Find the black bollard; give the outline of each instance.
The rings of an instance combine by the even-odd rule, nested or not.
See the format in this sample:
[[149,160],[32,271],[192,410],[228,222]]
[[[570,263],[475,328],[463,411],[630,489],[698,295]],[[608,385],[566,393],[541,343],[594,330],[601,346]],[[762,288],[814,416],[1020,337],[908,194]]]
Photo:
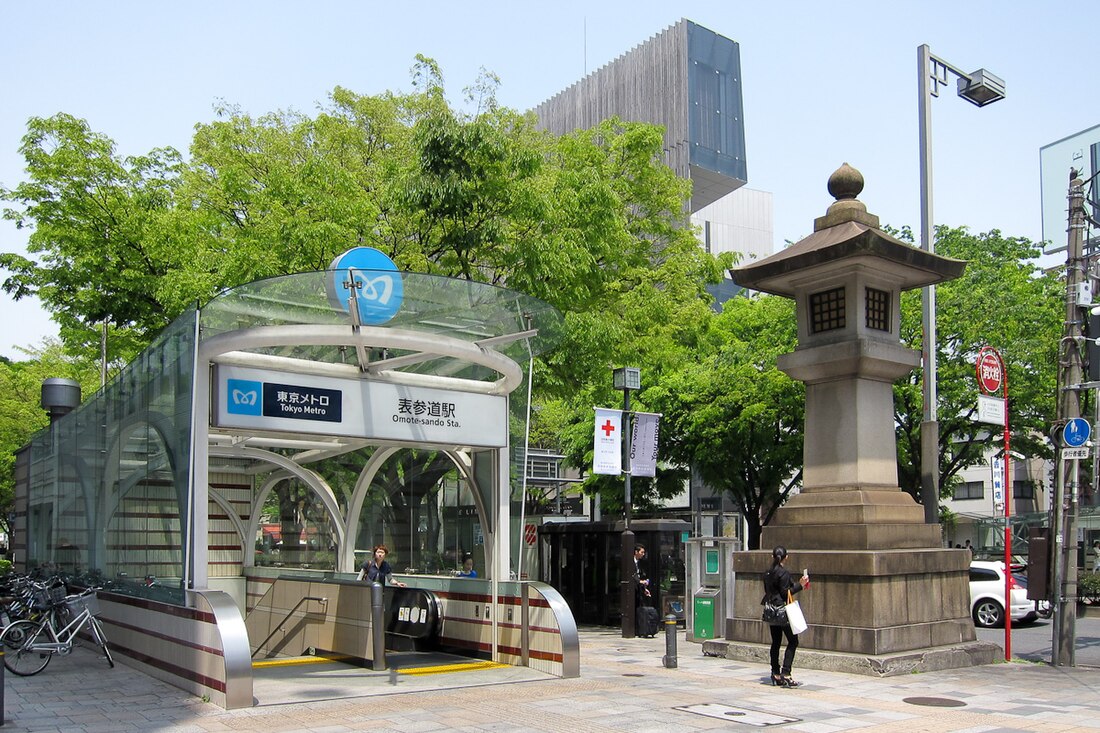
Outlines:
[[666,652],[663,658],[663,665],[667,668],[677,668],[677,617],[673,614],[669,614],[664,617],[665,629]]
[[377,671],[386,670],[384,602],[383,586],[375,581],[371,587],[371,611],[372,647],[372,670]]

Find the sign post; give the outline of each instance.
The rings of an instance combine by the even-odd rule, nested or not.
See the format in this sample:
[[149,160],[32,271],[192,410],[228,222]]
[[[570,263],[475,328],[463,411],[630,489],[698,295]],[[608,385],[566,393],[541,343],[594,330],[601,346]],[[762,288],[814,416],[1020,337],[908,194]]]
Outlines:
[[1007,374],[1003,360],[997,350],[989,346],[985,346],[980,349],[976,363],[976,375],[980,390],[988,395],[995,396],[999,389],[1002,393],[1003,401],[1004,451],[1003,455],[1004,479],[1003,483],[1004,499],[1004,537],[1005,611],[1004,615],[1005,643],[1005,661],[1011,661],[1011,592],[1012,588],[1011,549],[1011,531],[1010,520],[1013,491],[1010,468],[1011,462],[1008,389],[1007,384]]

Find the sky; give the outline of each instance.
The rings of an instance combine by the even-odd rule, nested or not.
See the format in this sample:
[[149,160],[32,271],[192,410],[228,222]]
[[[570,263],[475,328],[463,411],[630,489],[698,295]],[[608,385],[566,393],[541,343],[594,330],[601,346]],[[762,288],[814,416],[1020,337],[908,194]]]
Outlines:
[[[249,1],[134,2],[130,0],[0,2],[0,187],[12,188],[25,178],[19,147],[28,119],[64,112],[85,119],[92,129],[113,139],[120,155],[140,155],[167,145],[186,153],[195,125],[213,120],[215,106],[224,101],[254,116],[288,108],[312,115],[336,85],[364,94],[412,90],[410,70],[419,52],[440,63],[452,103],[461,104],[462,92],[484,68],[500,77],[499,102],[526,111],[685,17],[739,43],[749,187],[773,193],[775,246],[807,236],[830,202],[825,181],[844,161],[863,172],[866,184],[860,198],[885,224],[919,231],[918,46],[928,43],[934,55],[967,72],[984,68],[1006,81],[1007,99],[980,109],[955,96],[954,82],[932,101],[933,209],[935,223],[1042,240],[1039,148],[1100,123],[1100,106],[1090,74],[1092,38],[1100,24],[1100,2],[958,0],[809,2],[559,0],[555,2],[424,0],[414,3]],[[58,331],[36,301],[0,295],[0,355],[16,359]],[[25,252],[27,233],[0,221],[0,252]]]

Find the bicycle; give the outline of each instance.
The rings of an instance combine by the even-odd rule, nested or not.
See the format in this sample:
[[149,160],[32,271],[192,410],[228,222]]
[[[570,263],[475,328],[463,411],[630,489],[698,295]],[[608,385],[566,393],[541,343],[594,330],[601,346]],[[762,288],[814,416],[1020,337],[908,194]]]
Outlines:
[[78,594],[65,596],[62,600],[50,604],[49,611],[36,620],[16,620],[0,634],[0,646],[4,651],[4,666],[18,676],[29,676],[42,672],[54,654],[67,655],[72,651],[76,637],[85,627],[89,627],[91,637],[103,652],[109,667],[114,667],[114,662],[101,626],[95,615],[97,611],[96,589],[88,589]]

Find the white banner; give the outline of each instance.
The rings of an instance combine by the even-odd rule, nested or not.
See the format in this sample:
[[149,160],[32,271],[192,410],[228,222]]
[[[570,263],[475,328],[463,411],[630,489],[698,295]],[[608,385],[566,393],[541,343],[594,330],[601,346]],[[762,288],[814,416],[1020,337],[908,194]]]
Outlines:
[[622,454],[621,427],[622,411],[595,407],[594,451],[593,462],[593,473],[598,474],[620,475],[622,471]]
[[630,472],[632,476],[645,477],[652,477],[656,475],[657,454],[660,414],[636,412],[634,416],[632,427],[631,445]]

